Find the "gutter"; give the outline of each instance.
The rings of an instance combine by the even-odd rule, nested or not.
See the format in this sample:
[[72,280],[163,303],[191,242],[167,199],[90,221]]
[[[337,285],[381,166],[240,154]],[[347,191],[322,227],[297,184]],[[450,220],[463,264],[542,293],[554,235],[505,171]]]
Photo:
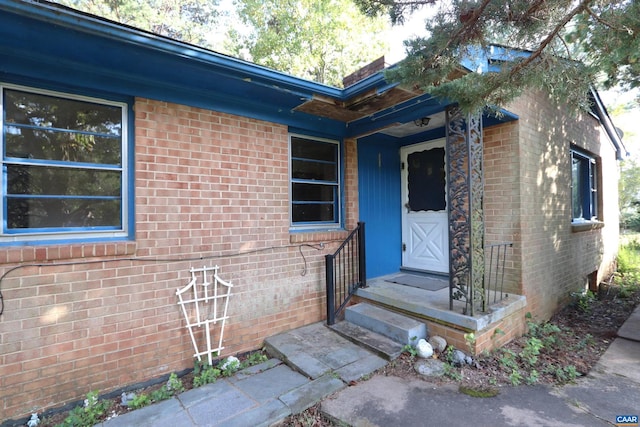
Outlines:
[[594,102],[594,112],[604,127],[611,142],[614,146],[616,150],[616,156],[617,160],[622,160],[630,155],[625,146],[613,123],[613,122],[606,109],[597,91],[592,87],[591,91]]

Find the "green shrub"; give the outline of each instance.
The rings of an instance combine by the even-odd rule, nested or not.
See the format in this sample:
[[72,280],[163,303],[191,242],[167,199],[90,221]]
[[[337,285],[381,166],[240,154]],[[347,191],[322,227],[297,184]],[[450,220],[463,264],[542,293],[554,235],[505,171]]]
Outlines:
[[216,382],[221,375],[221,370],[207,364],[204,364],[196,360],[194,368],[194,376],[193,383],[194,387],[199,387],[203,385]]
[[150,396],[144,393],[139,393],[141,394],[136,394],[135,397],[128,402],[128,407],[132,409],[138,409],[149,405],[153,402],[152,401]]
[[133,409],[138,409],[156,402],[166,400],[179,393],[184,392],[184,387],[182,382],[175,373],[171,373],[167,382],[160,388],[153,391],[149,394],[142,393],[138,394],[130,401],[128,406]]
[[513,369],[510,375],[509,376],[510,381],[513,386],[516,386],[520,384],[522,380],[522,376],[519,371],[518,369]]
[[241,369],[259,364],[267,361],[268,357],[260,351],[258,351],[251,353],[241,364]]
[[575,303],[578,310],[584,313],[590,313],[592,309],[593,304],[597,298],[596,294],[591,291],[587,290],[586,292],[582,292],[574,294],[575,299]]
[[57,425],[56,427],[89,427],[99,423],[110,405],[110,401],[98,400],[98,391],[93,391],[88,393],[83,406],[77,407],[70,411],[68,415],[62,423]]
[[539,354],[541,349],[543,348],[543,344],[541,340],[535,337],[530,337],[527,341],[525,346],[518,356],[529,365],[533,366],[537,363]]

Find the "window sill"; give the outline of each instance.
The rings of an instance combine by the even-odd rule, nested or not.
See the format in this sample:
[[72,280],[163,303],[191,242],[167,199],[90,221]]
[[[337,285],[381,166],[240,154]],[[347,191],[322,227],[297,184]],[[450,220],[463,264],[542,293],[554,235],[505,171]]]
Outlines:
[[302,231],[290,232],[290,243],[325,242],[339,240],[345,240],[349,234],[349,230],[337,229],[336,230],[314,231]]
[[572,232],[580,232],[594,230],[603,228],[605,224],[601,221],[593,220],[595,221],[588,221],[572,222],[571,226],[572,228]]

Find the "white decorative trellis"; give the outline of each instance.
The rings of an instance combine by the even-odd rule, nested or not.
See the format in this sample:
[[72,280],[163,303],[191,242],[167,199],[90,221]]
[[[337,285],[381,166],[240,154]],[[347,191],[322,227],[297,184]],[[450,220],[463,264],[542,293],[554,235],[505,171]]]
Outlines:
[[[201,356],[207,354],[208,362],[212,366],[213,353],[221,354],[224,328],[227,318],[227,311],[232,284],[221,279],[218,275],[219,266],[191,269],[191,279],[188,285],[176,291],[186,322],[195,351],[194,357],[201,361]],[[200,352],[194,332],[195,327],[204,328],[206,340],[206,350]],[[217,347],[212,347],[212,338],[217,332],[218,338]],[[200,277],[202,282],[197,283]],[[192,295],[187,291],[192,290]]]

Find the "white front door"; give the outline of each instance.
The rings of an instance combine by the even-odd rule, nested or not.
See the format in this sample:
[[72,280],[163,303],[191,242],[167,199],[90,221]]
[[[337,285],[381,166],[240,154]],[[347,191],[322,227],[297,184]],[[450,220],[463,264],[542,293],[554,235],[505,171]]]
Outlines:
[[449,253],[448,220],[446,208],[445,169],[445,139],[440,139],[401,148],[402,176],[402,229],[403,247],[402,261],[403,267],[436,272],[449,273]]

